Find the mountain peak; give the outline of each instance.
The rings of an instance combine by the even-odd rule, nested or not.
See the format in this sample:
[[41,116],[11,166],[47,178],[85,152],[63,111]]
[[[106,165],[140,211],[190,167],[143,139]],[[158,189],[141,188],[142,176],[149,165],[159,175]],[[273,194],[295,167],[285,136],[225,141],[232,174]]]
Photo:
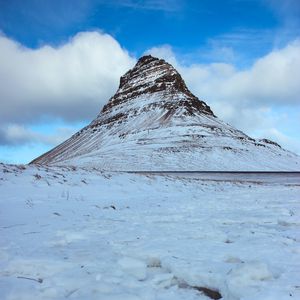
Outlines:
[[121,77],[119,87],[116,93],[103,108],[102,113],[109,111],[111,108],[124,103],[128,101],[132,101],[138,97],[146,96],[157,94],[163,102],[169,102],[168,107],[173,109],[185,107],[187,112],[191,114],[196,111],[205,114],[214,115],[209,106],[190,92],[181,76],[173,66],[162,59],[157,58],[150,55],[142,56],[137,62],[136,65]]
[[137,64],[145,64],[155,61],[162,61],[166,62],[162,59],[160,59],[156,57],[154,57],[151,55],[145,55],[141,57],[138,60]]
[[137,62],[135,66],[127,72],[120,78],[120,82],[119,89],[123,89],[125,85],[125,88],[130,85],[135,86],[138,84],[148,84],[148,85],[152,84],[157,86],[155,90],[161,90],[165,87],[160,83],[166,82],[169,76],[177,75],[182,82],[183,80],[179,74],[172,65],[166,62],[165,60],[154,57],[150,55],[146,55],[141,57]]

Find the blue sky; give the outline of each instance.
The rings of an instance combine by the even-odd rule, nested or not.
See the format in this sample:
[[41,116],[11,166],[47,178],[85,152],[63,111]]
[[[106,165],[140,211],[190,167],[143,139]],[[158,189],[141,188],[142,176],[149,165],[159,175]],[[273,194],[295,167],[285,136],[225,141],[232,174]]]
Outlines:
[[[146,1],[122,0],[113,1],[91,0],[86,1],[78,0],[59,0],[45,1],[31,0],[27,1],[17,0],[1,0],[0,25],[3,32],[8,36],[31,48],[35,48],[45,44],[58,45],[64,42],[70,37],[81,31],[101,30],[111,35],[124,47],[131,53],[138,57],[147,49],[157,45],[169,44],[181,55],[191,55],[201,50],[207,51],[213,41],[220,42],[236,47],[240,51],[247,51],[248,59],[267,53],[273,46],[273,36],[275,32],[280,31],[286,22],[286,18],[298,18],[294,9],[297,4],[297,0],[291,2],[290,8],[282,8],[279,1],[255,0],[185,0],[150,0]],[[298,35],[300,31],[294,27],[295,32],[288,32],[292,36],[281,37],[288,39]],[[253,34],[259,42],[253,40]],[[283,9],[290,10],[286,13]],[[283,40],[279,43],[287,42]]]
[[0,114],[0,161],[15,163],[26,163],[63,140],[93,119],[117,88],[119,76],[135,64],[136,59],[145,53],[151,53],[166,59],[178,68],[192,91],[211,106],[218,116],[254,137],[266,137],[275,140],[290,150],[300,153],[300,142],[299,75],[300,2],[296,0],[281,1],[277,0],[149,0],[145,1],[123,0],[110,1],[98,0],[78,1],[0,0],[0,86],[0,98],[2,110]]

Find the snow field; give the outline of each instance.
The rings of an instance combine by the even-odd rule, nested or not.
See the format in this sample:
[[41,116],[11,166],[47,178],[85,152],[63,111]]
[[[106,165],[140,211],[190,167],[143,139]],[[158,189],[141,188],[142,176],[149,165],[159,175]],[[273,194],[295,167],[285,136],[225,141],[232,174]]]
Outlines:
[[81,169],[21,167],[0,165],[0,287],[1,299],[146,299],[211,299],[194,287],[202,287],[221,292],[223,299],[270,300],[300,299],[300,246],[300,219],[299,184],[250,183],[242,180],[238,182],[203,180],[197,176],[184,178],[179,175],[144,175],[90,171]]

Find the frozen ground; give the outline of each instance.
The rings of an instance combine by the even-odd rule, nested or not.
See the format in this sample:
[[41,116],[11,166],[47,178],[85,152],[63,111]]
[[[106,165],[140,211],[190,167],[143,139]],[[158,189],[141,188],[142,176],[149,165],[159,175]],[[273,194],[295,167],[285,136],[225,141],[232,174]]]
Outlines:
[[224,175],[218,177],[193,174],[137,174],[113,173],[72,169],[22,167],[0,165],[0,299],[30,300],[39,299],[129,299],[163,299],[210,299],[203,293],[203,289],[213,297],[217,297],[217,290],[226,299],[269,300],[300,299],[300,177],[296,175],[293,180],[285,180],[286,176],[262,178],[232,177]]

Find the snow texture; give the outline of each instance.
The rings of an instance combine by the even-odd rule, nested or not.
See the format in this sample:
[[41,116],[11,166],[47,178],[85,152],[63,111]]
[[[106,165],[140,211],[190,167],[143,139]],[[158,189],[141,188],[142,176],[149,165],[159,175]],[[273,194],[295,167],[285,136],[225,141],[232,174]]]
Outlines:
[[69,168],[4,165],[0,163],[0,282],[1,300],[78,299],[143,299],[147,300],[210,299],[197,287],[219,292],[225,300],[271,300],[300,299],[300,230],[299,174],[130,174],[122,172],[103,172],[79,168]]

